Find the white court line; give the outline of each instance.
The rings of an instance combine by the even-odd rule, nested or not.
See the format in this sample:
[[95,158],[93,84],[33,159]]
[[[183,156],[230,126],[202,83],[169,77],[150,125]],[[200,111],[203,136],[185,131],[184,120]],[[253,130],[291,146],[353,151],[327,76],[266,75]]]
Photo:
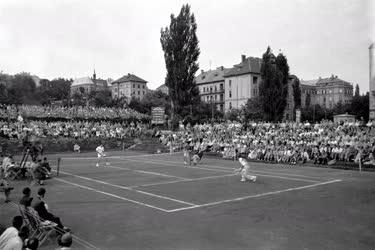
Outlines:
[[[174,153],[170,153],[152,154],[135,155],[125,156],[109,156],[106,158],[111,159],[111,158],[116,159],[130,158],[143,157],[156,156],[161,155],[159,156],[167,155],[171,155],[180,153],[182,152],[172,152]],[[62,160],[66,159],[71,160],[78,160],[82,159],[86,160],[95,159],[99,159],[96,157],[61,157]]]
[[126,201],[134,203],[140,205],[155,209],[161,211],[166,212],[170,211],[168,210],[151,205],[141,202],[137,201],[122,197],[117,195],[102,191],[92,188],[82,185],[78,184],[65,180],[56,177],[53,179],[55,179],[61,182],[67,183],[71,185],[79,187],[85,189],[95,192],[99,193],[116,198]]
[[167,181],[163,182],[159,182],[147,184],[135,186],[129,186],[129,188],[134,188],[143,187],[154,186],[168,184],[176,183],[189,182],[199,181],[200,180],[213,179],[225,177],[239,175],[237,174],[229,174],[225,175],[219,175],[203,177],[191,179],[183,180]]
[[237,198],[224,200],[215,202],[207,203],[204,204],[187,207],[175,209],[168,210],[168,213],[176,212],[186,210],[210,206],[218,205],[220,204],[233,202],[245,200],[247,199],[260,197],[273,195],[297,190],[308,189],[314,187],[331,184],[336,182],[340,182],[343,180],[337,179],[336,180],[332,180],[330,181],[317,183],[305,186],[298,187],[294,188],[290,188],[282,190],[263,193],[255,195],[245,196]]
[[103,167],[106,168],[110,168],[119,169],[121,170],[132,171],[145,174],[160,176],[165,177],[174,178],[182,180],[189,180],[191,179],[176,176],[172,175],[164,174],[156,172],[148,171],[139,170],[135,169],[132,169],[124,167],[108,166]]
[[113,184],[95,179],[82,176],[69,173],[64,171],[60,171],[61,173],[79,178],[86,180],[95,182],[110,186],[126,190],[130,191],[134,191],[134,192],[143,194],[167,200],[170,200],[178,203],[190,205],[195,205],[195,204],[179,200],[164,196],[158,195],[151,193],[143,191],[136,190],[132,188],[124,186]]
[[[312,182],[316,183],[321,181],[316,180],[306,179],[296,178],[292,177],[275,175],[267,174],[256,174],[259,176],[269,177],[274,178],[283,179],[301,181],[308,182]],[[132,160],[127,159],[127,161],[131,161],[145,163],[160,164],[158,165],[169,166],[188,168],[186,167],[187,166],[181,165],[170,164],[166,162],[166,163],[159,161],[148,161],[138,160],[130,159]],[[211,171],[222,172],[230,173],[234,172],[228,169],[229,168],[218,167],[214,167],[208,168],[192,166],[193,167],[187,167],[189,168],[192,169],[201,169]],[[250,171],[256,173],[258,172],[256,171]]]
[[[319,179],[318,177],[315,177],[303,175],[289,173],[285,173],[285,171],[281,171],[277,170],[273,171],[267,171],[255,170],[255,168],[253,168],[252,167],[251,172],[256,172],[268,174],[277,174],[289,176],[293,176],[310,178]],[[204,166],[209,167],[215,169],[220,169],[229,170],[233,168],[230,168],[221,166],[204,164],[200,164],[200,166]],[[181,162],[168,161],[162,160],[156,160],[154,161],[170,163],[181,164]],[[321,181],[320,179],[319,181]]]

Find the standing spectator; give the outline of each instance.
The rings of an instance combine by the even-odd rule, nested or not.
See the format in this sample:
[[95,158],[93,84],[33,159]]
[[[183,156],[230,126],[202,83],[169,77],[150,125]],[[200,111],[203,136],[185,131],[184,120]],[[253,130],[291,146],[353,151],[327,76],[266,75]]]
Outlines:
[[39,246],[39,240],[36,238],[31,238],[27,240],[26,241],[25,246],[25,250],[37,250]]

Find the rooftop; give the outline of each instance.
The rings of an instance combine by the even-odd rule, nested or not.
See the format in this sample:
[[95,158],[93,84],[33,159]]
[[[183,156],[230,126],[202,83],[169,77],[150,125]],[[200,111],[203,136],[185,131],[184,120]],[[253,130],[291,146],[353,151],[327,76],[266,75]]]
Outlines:
[[213,82],[224,81],[224,76],[230,69],[225,68],[222,66],[220,67],[219,67],[215,70],[204,71],[202,70],[200,74],[195,78],[196,84],[201,84]]
[[229,70],[225,75],[225,77],[232,76],[240,75],[250,73],[255,73],[260,74],[260,72],[262,60],[261,58],[253,57],[248,57],[247,59],[245,55],[242,55],[242,60],[240,64],[234,65],[234,67]]
[[148,82],[144,80],[137,76],[133,74],[132,74],[128,73],[130,74],[125,75],[122,77],[113,82],[112,83],[112,84],[116,83],[131,82],[147,83]]

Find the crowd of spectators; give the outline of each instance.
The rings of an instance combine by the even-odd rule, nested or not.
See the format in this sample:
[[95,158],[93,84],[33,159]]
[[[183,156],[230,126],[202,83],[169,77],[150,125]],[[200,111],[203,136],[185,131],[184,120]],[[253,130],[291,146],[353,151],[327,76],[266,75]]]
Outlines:
[[53,138],[59,138],[63,137],[70,138],[90,138],[94,137],[101,138],[114,138],[137,137],[143,134],[151,133],[146,124],[140,123],[116,123],[104,120],[96,122],[90,121],[58,121],[54,122],[40,121],[0,121],[0,138],[19,140],[23,138],[27,135],[30,136],[34,136],[38,138],[48,137]]
[[245,156],[251,160],[288,163],[292,164],[310,162],[317,164],[332,164],[338,161],[352,162],[361,160],[370,164],[375,164],[374,158],[375,152],[375,124],[345,123],[340,124],[327,121],[315,124],[305,123],[249,123],[245,124],[228,122],[217,124],[202,124],[191,127],[180,126],[179,132],[172,132],[161,135],[160,139],[162,143],[167,144],[173,142],[177,145],[186,142],[190,143],[196,151],[200,148],[209,151],[219,153],[225,158],[235,158],[240,155]]
[[96,107],[88,106],[90,107],[75,106],[71,107],[55,106],[20,105],[19,106],[13,105],[0,105],[0,118],[7,119],[18,119],[19,117],[26,118],[42,119],[53,118],[57,119],[78,120],[96,119],[99,120],[144,120],[149,118],[149,116],[128,108],[114,108]]
[[33,203],[33,198],[31,195],[31,189],[27,187],[22,190],[23,195],[18,204],[13,202],[13,205],[19,209],[21,215],[13,216],[12,225],[5,230],[0,236],[0,249],[5,250],[35,250],[39,248],[47,238],[53,236],[52,233],[57,237],[57,241],[58,249],[62,249],[69,250],[73,242],[73,238],[70,229],[62,225],[60,218],[52,213],[44,198],[46,193],[45,188],[39,188],[36,199]]

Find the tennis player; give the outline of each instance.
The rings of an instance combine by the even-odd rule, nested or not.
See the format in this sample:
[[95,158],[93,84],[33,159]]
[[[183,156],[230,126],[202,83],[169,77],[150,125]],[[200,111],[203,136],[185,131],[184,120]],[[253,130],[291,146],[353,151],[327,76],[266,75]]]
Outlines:
[[234,171],[240,174],[241,174],[241,182],[246,182],[248,180],[255,182],[257,178],[256,176],[250,174],[250,165],[246,160],[246,159],[240,157],[239,160],[241,167],[239,168]]
[[96,149],[97,155],[98,155],[96,167],[99,167],[100,165],[101,159],[104,158],[105,160],[105,164],[108,165],[110,164],[107,162],[106,155],[104,151],[105,151],[103,144],[100,144]]

